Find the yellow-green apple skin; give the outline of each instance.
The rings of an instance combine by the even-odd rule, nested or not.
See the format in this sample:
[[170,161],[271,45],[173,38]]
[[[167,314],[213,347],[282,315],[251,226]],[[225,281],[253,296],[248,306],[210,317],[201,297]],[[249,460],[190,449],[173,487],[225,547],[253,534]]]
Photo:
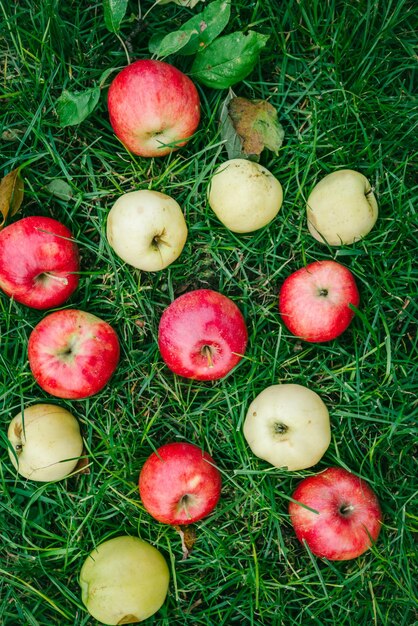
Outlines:
[[169,571],[166,561],[160,552],[150,544],[136,537],[124,535],[113,538],[102,543],[90,553],[82,566],[79,579],[82,595],[82,600],[90,614],[98,621],[109,626],[141,622],[156,613],[164,603],[167,594],[169,582]]
[[351,244],[365,237],[371,230],[375,224],[378,216],[378,204],[368,179],[362,173],[349,169],[341,169],[328,174],[317,183],[310,194],[307,201],[307,219],[309,231],[314,238],[320,242],[335,246]]
[[185,219],[179,204],[171,197],[161,192],[150,190],[138,190],[124,194],[118,198],[110,210],[107,220],[107,238],[111,247],[121,259],[133,267],[145,271],[158,271],[164,269],[179,257],[187,239],[188,231]]
[[210,182],[208,190],[208,201],[211,208],[226,228],[237,233],[247,233],[255,231],[269,224],[277,215],[282,205],[283,199],[283,192],[281,184],[270,171],[258,163],[244,159],[231,159],[220,165],[215,172]]
[[329,413],[327,408],[318,394],[304,386],[296,384],[279,384],[269,386],[259,393],[249,406],[244,423],[243,430],[246,441],[254,454],[258,457],[265,460],[276,467],[284,467],[291,471],[306,469],[318,463],[326,451],[330,443],[331,437]]
[[36,481],[45,482],[61,480],[67,476],[74,470],[83,451],[83,442],[78,421],[70,412],[59,406],[47,404],[35,404],[25,409],[11,420],[8,430],[8,438],[12,449],[9,448],[10,459],[17,470],[23,477]]

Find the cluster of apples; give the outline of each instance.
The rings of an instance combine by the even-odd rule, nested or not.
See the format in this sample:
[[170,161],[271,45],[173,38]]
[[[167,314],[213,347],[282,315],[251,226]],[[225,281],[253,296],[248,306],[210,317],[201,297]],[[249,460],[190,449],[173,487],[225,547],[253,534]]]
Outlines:
[[[191,80],[174,67],[161,61],[143,60],[130,64],[113,79],[108,96],[109,116],[116,135],[131,152],[144,157],[163,156],[187,143],[200,122],[199,94]],[[118,366],[120,351],[118,336],[110,324],[88,312],[70,308],[49,313],[34,327],[28,341],[28,360],[36,382],[51,396],[68,399],[83,399],[102,391]],[[237,305],[229,297],[210,289],[198,289],[179,296],[162,313],[158,333],[158,348],[169,370],[180,376],[202,381],[221,379],[231,372],[245,355],[248,341],[246,322]],[[382,516],[377,498],[365,481],[343,468],[332,467],[301,481],[292,496],[288,511],[297,536],[317,556],[338,560],[355,558],[369,548],[379,535]],[[70,231],[56,220],[37,216],[20,219],[0,232],[0,288],[17,302],[40,310],[62,305],[77,289],[79,277],[79,251]],[[138,538],[122,536],[101,543],[86,560],[80,574],[83,601],[91,614],[106,625],[142,621],[160,608],[168,592],[169,572],[165,560],[155,548]],[[322,458],[331,441],[329,413],[322,399],[310,389],[294,383],[268,386],[250,403],[244,423],[244,436],[254,454],[275,466],[293,471],[312,467]],[[145,509],[160,522],[173,525],[191,524],[211,513],[220,499],[222,479],[213,457],[189,442],[174,442],[156,449],[144,464],[139,475],[139,493]],[[180,206],[173,198],[154,190],[138,190],[119,197],[108,214],[106,236],[111,247],[123,261],[143,271],[161,271],[180,257],[189,232]],[[279,292],[279,312],[290,333],[308,342],[332,341],[348,328],[360,299],[354,276],[346,267],[329,259],[300,268],[285,279]],[[9,426],[10,457],[17,470],[28,479],[44,481],[60,480],[75,471],[84,446],[79,426],[73,414],[58,406],[38,403],[14,417]],[[249,233],[267,225],[277,216],[284,198],[281,184],[265,167],[245,159],[232,159],[218,167],[210,181],[207,194],[209,205],[226,228],[238,233]],[[342,169],[325,177],[314,189],[307,200],[308,229],[316,239],[329,245],[351,244],[367,234],[377,219],[377,204],[367,179],[357,172]]]

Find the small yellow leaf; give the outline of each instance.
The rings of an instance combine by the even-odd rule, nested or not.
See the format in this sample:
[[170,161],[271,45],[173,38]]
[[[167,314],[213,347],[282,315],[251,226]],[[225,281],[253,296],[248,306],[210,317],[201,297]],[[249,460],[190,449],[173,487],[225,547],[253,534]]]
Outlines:
[[7,218],[13,216],[19,209],[22,203],[24,194],[24,184],[19,172],[19,168],[16,168],[4,177],[0,182],[0,215],[1,219],[0,224],[0,229],[3,227]]

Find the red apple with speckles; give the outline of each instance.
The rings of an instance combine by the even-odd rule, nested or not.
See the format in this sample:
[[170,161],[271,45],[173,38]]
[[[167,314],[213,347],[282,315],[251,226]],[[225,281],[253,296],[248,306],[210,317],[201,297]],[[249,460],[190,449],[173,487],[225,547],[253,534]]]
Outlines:
[[126,67],[115,77],[110,86],[108,94],[108,109],[111,124],[116,135],[129,151],[135,154],[146,157],[163,156],[185,145],[197,128],[200,118],[200,99],[194,83],[182,72],[166,62],[148,59],[144,59],[132,63]]
[[331,467],[318,474],[305,478],[297,487],[292,496],[293,501],[289,505],[290,519],[298,539],[306,543],[313,554],[331,560],[348,560],[361,556],[377,539],[381,528],[382,512],[376,495],[365,481],[343,468]]
[[226,376],[240,361],[246,350],[248,334],[244,318],[236,304],[224,294],[208,289],[198,289],[184,294],[175,299],[164,311],[159,324],[158,343],[162,357],[169,368],[177,375],[198,380],[214,380]]
[[350,306],[358,307],[360,300],[358,289],[353,274],[344,266],[332,260],[314,262],[296,271],[286,278],[279,292],[279,310],[284,323],[292,334],[308,342],[326,342],[334,339],[345,331],[354,317],[354,311]]
[[78,248],[69,229],[57,220],[48,217],[30,216],[21,219],[9,225],[0,232],[0,288],[17,302],[39,310],[56,307],[64,303],[71,295],[78,285],[79,257]]
[[139,478],[139,490],[141,499],[145,508],[154,518],[163,523],[174,525],[186,525],[197,521],[209,515],[215,507],[219,500],[221,491],[221,476],[211,456],[196,445],[185,442],[177,442],[164,445],[150,455],[143,466]]
[[28,347],[28,359],[33,375],[40,387],[53,396],[69,399],[81,399],[94,395],[103,389],[116,369],[119,360],[120,350],[118,336],[112,327],[106,322],[92,314],[80,310],[64,309],[48,315],[35,326],[29,338]]

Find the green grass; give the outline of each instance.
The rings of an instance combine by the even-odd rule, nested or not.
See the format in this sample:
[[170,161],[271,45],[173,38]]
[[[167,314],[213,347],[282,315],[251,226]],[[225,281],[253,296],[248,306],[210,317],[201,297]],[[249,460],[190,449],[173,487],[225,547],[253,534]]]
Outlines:
[[[251,235],[237,236],[222,227],[205,202],[205,188],[213,170],[226,156],[216,123],[226,92],[199,87],[202,103],[202,123],[194,139],[180,151],[162,159],[148,160],[128,155],[113,135],[106,112],[105,87],[97,111],[78,127],[60,129],[54,105],[63,88],[75,90],[94,85],[106,69],[124,67],[128,60],[119,39],[105,29],[101,3],[22,0],[15,2],[0,1],[0,122],[1,176],[23,164],[26,189],[21,215],[43,214],[55,217],[70,226],[81,248],[83,272],[80,287],[67,305],[88,310],[113,324],[121,339],[121,363],[112,381],[100,394],[84,401],[57,401],[80,419],[89,462],[89,472],[52,485],[25,481],[15,473],[8,458],[6,435],[8,420],[25,406],[51,398],[33,382],[25,350],[30,331],[45,314],[19,306],[0,293],[0,405],[1,409],[0,622],[6,626],[94,625],[81,602],[77,576],[84,559],[97,542],[124,533],[140,536],[160,549],[170,563],[171,581],[167,602],[147,624],[174,626],[255,625],[410,626],[417,622],[416,512],[417,338],[417,156],[416,39],[418,12],[413,0],[232,1],[232,17],[226,32],[251,28],[271,35],[253,74],[233,88],[238,95],[267,99],[276,107],[287,136],[278,157],[266,151],[260,161],[282,181],[285,203],[273,224]],[[286,511],[289,498],[300,478],[331,465],[343,466],[365,478],[380,497],[385,522],[376,546],[355,561],[331,563],[313,556],[296,540]],[[161,361],[156,342],[159,316],[177,294],[197,287],[212,287],[234,298],[248,322],[249,344],[246,357],[226,379],[211,384],[175,378]],[[154,447],[180,438],[197,443],[212,453],[223,475],[223,496],[213,515],[196,525],[197,541],[188,559],[183,561],[179,535],[170,527],[157,523],[143,510],[136,487],[139,470]],[[253,457],[243,438],[242,425],[249,402],[265,387],[276,382],[297,382],[318,392],[331,410],[332,442],[321,462],[311,470],[288,473]],[[277,294],[284,277],[307,262],[333,257],[352,269],[361,291],[361,311],[345,334],[328,344],[304,344],[288,334],[277,313]],[[120,193],[148,187],[174,196],[183,208],[190,233],[182,258],[163,272],[150,274],[133,271],[112,254],[104,235],[107,212]],[[352,167],[370,177],[381,208],[378,223],[362,243],[329,249],[309,237],[303,205],[314,184],[325,174],[342,167]],[[197,11],[170,4],[149,10],[145,28],[136,33],[137,3],[131,2],[121,33],[133,60],[148,56],[148,39],[155,28],[172,28]],[[68,202],[51,195],[46,186],[56,178],[72,186],[73,196]],[[190,59],[177,56],[168,59],[187,73]],[[143,14],[153,3],[143,0]]]

